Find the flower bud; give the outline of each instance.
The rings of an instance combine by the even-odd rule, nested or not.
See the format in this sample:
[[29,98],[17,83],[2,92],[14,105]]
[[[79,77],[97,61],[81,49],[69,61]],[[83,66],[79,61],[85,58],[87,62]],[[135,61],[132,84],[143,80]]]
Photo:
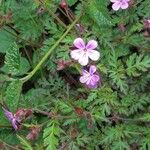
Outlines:
[[68,6],[67,2],[65,1],[67,0],[61,0],[60,5],[61,8],[66,9]]
[[35,127],[31,128],[31,130],[27,136],[25,137],[29,140],[33,140],[37,139],[39,134],[41,130],[41,128],[39,127]]

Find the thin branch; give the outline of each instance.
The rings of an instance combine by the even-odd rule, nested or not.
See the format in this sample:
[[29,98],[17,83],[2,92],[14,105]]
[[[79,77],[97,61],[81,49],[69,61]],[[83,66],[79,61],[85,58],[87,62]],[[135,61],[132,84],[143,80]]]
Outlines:
[[117,116],[114,117],[108,117],[105,119],[112,120],[124,121],[135,122],[143,122],[150,123],[150,121],[146,121],[141,119],[142,118],[136,119],[132,118],[134,119],[130,118],[125,118]]
[[12,150],[20,150],[20,149],[13,146],[9,144],[8,144],[0,139],[0,141],[4,146],[8,147]]
[[25,82],[29,80],[40,68],[50,55],[53,51],[65,37],[70,31],[74,26],[76,23],[80,18],[82,14],[80,14],[76,19],[70,26],[66,31],[58,40],[57,42],[56,40],[56,42],[48,51],[37,65],[28,75],[20,79],[22,82]]
[[59,22],[60,26],[61,24],[66,30],[67,28],[67,26],[58,18],[60,17],[58,17],[52,12],[50,11],[52,10],[47,9],[48,13],[55,19]]
[[54,118],[61,119],[70,118],[74,117],[72,118],[78,118],[78,116],[69,116],[71,115],[67,116],[63,116],[55,114],[52,112],[48,112],[37,109],[33,109],[34,112],[44,115],[50,118]]
[[64,22],[63,22],[59,19],[60,18],[56,16],[58,15],[56,15],[49,9],[45,8],[45,7],[42,1],[40,1],[40,3],[46,10],[53,18],[57,20],[57,22],[61,25],[66,29],[67,29],[67,27]]

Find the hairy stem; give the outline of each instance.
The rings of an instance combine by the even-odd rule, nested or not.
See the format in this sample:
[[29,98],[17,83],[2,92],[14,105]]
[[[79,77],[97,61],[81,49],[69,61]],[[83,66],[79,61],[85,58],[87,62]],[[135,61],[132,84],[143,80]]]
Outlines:
[[58,17],[52,12],[50,11],[52,10],[47,10],[50,15],[55,19],[58,20],[56,21],[60,23],[58,24],[60,24],[65,28],[67,29],[67,26],[58,18],[60,17]]
[[74,26],[80,18],[81,16],[80,14],[75,20],[69,27],[66,31],[59,39],[48,51],[37,65],[28,75],[20,79],[22,82],[25,82],[29,80],[40,68],[50,55],[52,52],[59,44],[65,37]]
[[43,2],[42,1],[38,2],[41,4],[52,17],[57,20],[57,22],[61,25],[66,29],[67,29],[67,27],[64,22],[60,21],[62,20],[58,18],[60,17],[56,17],[58,16],[54,14],[56,13],[53,13],[50,9],[45,7]]

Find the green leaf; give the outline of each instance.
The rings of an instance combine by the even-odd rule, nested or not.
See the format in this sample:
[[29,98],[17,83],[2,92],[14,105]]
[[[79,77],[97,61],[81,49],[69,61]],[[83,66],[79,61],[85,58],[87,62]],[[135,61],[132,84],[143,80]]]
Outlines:
[[[98,111],[100,117],[102,117],[106,115],[110,115],[112,110],[112,106],[114,107],[118,106],[117,95],[117,93],[112,91],[112,89],[108,87],[103,86],[102,88],[101,86],[101,88],[91,92],[88,97],[87,100],[88,106],[94,106],[94,109]],[[93,111],[93,115],[95,115],[96,111]]]
[[143,128],[143,132],[145,133],[145,136],[143,136],[140,142],[141,146],[140,146],[139,150],[149,150],[150,148],[150,129],[148,128]]
[[112,150],[124,150],[122,149],[126,150],[130,150],[130,148],[129,144],[125,141],[117,141],[113,143]]
[[147,113],[143,114],[143,115],[140,119],[144,121],[150,122],[150,113]]
[[57,148],[59,141],[58,139],[60,131],[59,125],[57,121],[56,120],[52,120],[47,126],[48,127],[44,129],[44,133],[43,135],[44,141],[44,145],[46,148],[46,150],[57,150]]
[[[23,99],[21,99],[20,104],[23,108],[24,107],[32,108],[30,107],[37,108],[39,107],[45,109],[43,108],[47,108],[45,107],[50,103],[49,100],[51,97],[47,96],[47,93],[50,92],[45,89],[41,88],[37,88],[35,89],[33,88],[27,92],[23,97]],[[43,100],[44,98],[44,102]]]
[[[23,75],[27,73],[31,67],[27,59],[23,57],[20,57],[20,61],[19,72],[15,75]],[[1,71],[5,72],[7,74],[11,74],[11,71],[9,70],[7,65],[4,65],[1,69]]]
[[[15,145],[19,144],[19,141],[16,136],[12,131],[12,128],[2,128],[1,126],[0,131],[0,140],[1,140],[5,142],[8,144],[14,145],[17,144]],[[8,149],[5,150],[10,150],[7,146]],[[7,124],[3,125],[5,126],[6,125],[7,127]],[[1,150],[3,150],[2,148]],[[1,141],[0,142],[1,144]]]
[[138,95],[134,90],[135,89],[129,89],[131,90],[127,93],[129,94],[123,97],[121,103],[121,107],[117,110],[121,110],[121,112],[123,108],[123,112],[121,113],[125,112],[125,116],[126,115],[128,116],[137,112],[138,114],[139,110],[143,110],[147,107],[145,106],[148,106],[150,102],[149,99],[150,96],[147,94],[142,94]]
[[100,26],[106,26],[110,25],[108,26],[112,25],[111,19],[108,12],[107,8],[105,4],[105,1],[103,0],[93,0],[86,3],[86,13],[89,15],[90,19],[91,19],[95,22]]
[[136,54],[132,54],[129,58],[126,63],[127,64],[127,68],[126,71],[129,76],[138,76],[140,75],[140,71],[143,71],[144,72],[148,70],[149,67],[150,69],[150,58],[149,56],[145,56],[145,58],[143,55],[139,55],[139,56]]
[[62,113],[67,114],[73,111],[73,108],[68,105],[64,102],[60,100],[59,102],[58,100],[58,104],[57,102],[59,110],[61,110]]
[[6,53],[9,49],[12,44],[16,41],[16,37],[13,35],[11,34],[16,34],[9,28],[4,27],[6,28],[1,28],[0,31],[0,52],[2,53]]
[[13,45],[11,45],[9,49],[6,53],[5,60],[5,65],[0,69],[4,72],[8,74],[17,75],[22,75],[26,73],[27,73],[30,68],[30,65],[27,59],[23,57],[21,57],[19,53],[19,49],[16,43],[13,43]]
[[69,6],[71,6],[75,4],[78,0],[67,0]]
[[21,143],[22,147],[23,150],[33,150],[33,149],[30,143],[24,138],[18,135],[17,136]]
[[128,126],[125,124],[120,124],[113,127],[109,127],[104,129],[104,134],[101,139],[101,142],[106,149],[110,149],[107,147],[111,147],[112,150],[129,150],[130,148],[129,144],[126,142],[126,138],[130,139],[133,136],[131,135],[136,135],[137,137],[138,132],[135,132],[134,126],[132,127],[133,126]]
[[0,82],[9,81],[10,81],[10,79],[8,75],[0,74]]
[[19,74],[17,75],[22,75],[28,72],[31,67],[27,59],[23,57],[20,58],[20,63]]
[[5,63],[9,71],[9,73],[10,71],[12,75],[15,75],[19,73],[20,65],[20,58],[19,49],[16,43],[14,43],[9,49],[6,53],[5,59]]
[[128,86],[126,82],[126,78],[125,69],[122,62],[119,60],[118,59],[115,53],[114,52],[108,57],[110,57],[109,64],[110,65],[109,72],[109,76],[112,80],[113,81],[112,83],[116,85],[123,93],[126,93],[128,89]]
[[5,101],[6,104],[10,110],[11,111],[13,112],[16,111],[18,104],[19,99],[22,87],[22,82],[19,80],[15,80],[17,81],[12,81],[8,86],[6,90]]
[[11,7],[13,13],[13,17],[12,19],[14,23],[15,21],[15,28],[20,31],[20,36],[24,39],[31,40],[35,40],[39,38],[42,33],[44,29],[44,25],[43,24],[45,19],[48,19],[44,17],[46,16],[44,15],[38,15],[36,6],[33,4],[35,4],[34,1],[28,0],[24,1],[24,0],[19,3],[17,2],[12,6]]

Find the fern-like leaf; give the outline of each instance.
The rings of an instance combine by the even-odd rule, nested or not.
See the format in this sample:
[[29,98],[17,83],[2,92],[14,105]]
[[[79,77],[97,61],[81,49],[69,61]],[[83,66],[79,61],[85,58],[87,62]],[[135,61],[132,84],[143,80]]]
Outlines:
[[9,73],[10,71],[12,75],[15,75],[19,73],[20,65],[20,58],[19,49],[16,43],[14,43],[9,49],[6,53],[5,59],[5,63],[9,71]]
[[6,91],[5,102],[9,109],[14,112],[17,108],[20,95],[20,94],[22,87],[22,82],[18,80],[14,81],[12,81],[8,86]]
[[59,124],[57,120],[54,120],[50,121],[50,122],[44,130],[43,139],[44,137],[44,145],[46,148],[46,150],[57,150],[58,143],[59,141],[58,139],[60,131]]
[[93,0],[86,3],[87,4],[86,11],[90,18],[91,19],[99,25],[97,26],[101,26],[104,25],[102,26],[112,25],[110,16],[108,14],[107,8],[105,4],[105,1],[103,0]]
[[131,76],[138,76],[140,75],[140,71],[147,71],[147,70],[150,66],[150,58],[149,56],[145,56],[145,58],[143,55],[139,55],[139,56],[136,54],[134,54],[130,56],[126,63],[127,64],[127,68],[126,70],[128,75]]
[[18,135],[17,136],[21,143],[22,147],[20,147],[24,150],[33,150],[32,146],[31,145],[26,139]]

